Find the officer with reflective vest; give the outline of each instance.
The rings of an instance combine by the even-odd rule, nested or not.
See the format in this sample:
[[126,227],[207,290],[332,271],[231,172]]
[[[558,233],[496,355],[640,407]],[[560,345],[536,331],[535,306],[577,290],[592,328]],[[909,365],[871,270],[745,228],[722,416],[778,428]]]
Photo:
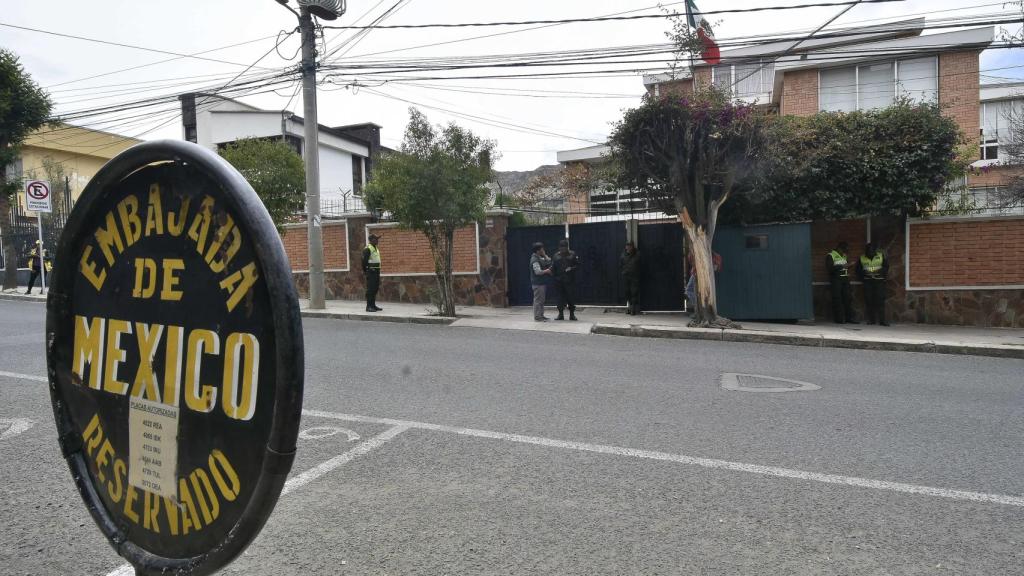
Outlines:
[[844,241],[840,241],[835,249],[828,253],[825,258],[825,265],[829,275],[831,294],[831,300],[834,322],[839,324],[844,323],[855,323],[852,308],[852,298],[849,275],[850,264],[847,258],[848,244]]
[[368,238],[369,242],[362,255],[362,267],[366,283],[366,312],[377,312],[383,310],[377,306],[375,301],[380,284],[381,262],[381,257],[377,245],[380,237],[374,234],[370,234]]
[[[47,250],[41,248],[41,242],[36,239],[34,248],[30,251],[28,259],[28,267],[30,271],[30,275],[26,294],[30,294],[38,278],[43,274],[44,281],[48,278],[52,268],[52,261]],[[42,257],[39,256],[41,251]]]
[[868,324],[879,324],[883,326],[889,326],[885,316],[886,282],[889,264],[887,259],[882,252],[877,250],[873,243],[868,243],[865,248],[865,253],[861,256],[857,265],[858,274],[863,283],[866,311],[866,320]]

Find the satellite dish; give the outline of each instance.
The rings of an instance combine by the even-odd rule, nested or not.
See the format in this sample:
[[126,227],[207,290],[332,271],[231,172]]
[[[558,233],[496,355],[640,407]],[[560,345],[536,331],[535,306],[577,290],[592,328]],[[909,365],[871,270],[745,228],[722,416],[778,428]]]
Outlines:
[[345,0],[297,0],[298,6],[308,9],[311,14],[321,19],[328,20],[335,20],[344,13],[346,9]]

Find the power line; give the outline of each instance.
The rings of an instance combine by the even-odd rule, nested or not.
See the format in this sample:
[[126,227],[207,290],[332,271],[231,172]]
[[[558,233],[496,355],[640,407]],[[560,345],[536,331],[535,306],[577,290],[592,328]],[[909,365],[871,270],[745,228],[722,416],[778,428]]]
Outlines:
[[[325,28],[342,30],[371,28],[382,29],[454,28],[475,27],[511,26],[545,24],[560,24],[613,21],[623,21],[659,18],[669,18],[685,16],[685,13],[674,12],[670,13],[624,16],[611,16],[568,19],[492,22],[409,24],[377,26],[325,26]],[[855,0],[846,2],[822,3],[816,3],[782,6],[772,6],[737,9],[731,9],[703,12],[703,14],[719,14],[742,13],[822,7],[839,6],[851,6],[861,2],[868,3],[878,3],[899,2],[904,0]]]
[[238,66],[245,66],[245,64],[229,61],[204,57],[191,54],[187,54],[129,44],[114,42],[105,40],[74,35],[0,22],[0,26],[43,34],[112,46],[162,54],[175,56],[179,58],[192,58],[194,59]]

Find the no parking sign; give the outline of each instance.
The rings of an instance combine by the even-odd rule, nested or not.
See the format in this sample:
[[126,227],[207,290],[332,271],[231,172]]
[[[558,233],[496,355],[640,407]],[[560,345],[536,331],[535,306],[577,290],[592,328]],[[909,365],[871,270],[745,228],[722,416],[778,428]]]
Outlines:
[[44,212],[48,213],[52,211],[51,204],[51,190],[49,181],[35,180],[28,180],[25,187],[26,205],[27,210],[33,212]]

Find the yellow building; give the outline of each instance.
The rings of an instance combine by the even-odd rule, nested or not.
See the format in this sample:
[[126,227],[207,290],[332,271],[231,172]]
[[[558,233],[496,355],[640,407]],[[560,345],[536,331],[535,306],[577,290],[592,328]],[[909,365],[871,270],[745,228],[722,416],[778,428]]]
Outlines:
[[[22,147],[20,166],[14,165],[15,173],[19,172],[27,178],[47,179],[47,175],[43,168],[43,158],[49,158],[61,164],[65,175],[69,180],[72,199],[76,200],[86,185],[105,163],[122,151],[142,141],[141,140],[97,130],[65,124],[45,126],[27,137]],[[19,204],[24,202],[23,195],[19,194]],[[58,183],[51,183],[56,187]]]

